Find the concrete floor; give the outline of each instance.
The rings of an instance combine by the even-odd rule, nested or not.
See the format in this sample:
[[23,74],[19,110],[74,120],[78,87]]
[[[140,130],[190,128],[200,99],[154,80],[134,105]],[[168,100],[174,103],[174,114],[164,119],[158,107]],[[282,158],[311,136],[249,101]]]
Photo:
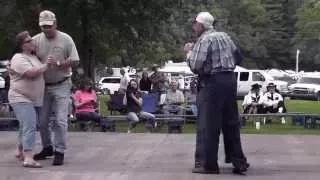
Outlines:
[[[21,167],[21,162],[14,158],[14,153],[16,146],[17,132],[0,132],[0,153],[2,156],[0,160],[0,180],[102,180],[144,180],[148,179],[155,180],[180,180],[244,179],[258,179],[262,180],[273,179],[291,180],[296,179],[318,179],[320,176],[320,140],[319,136],[268,135],[242,135],[243,146],[251,166],[246,176],[236,176],[231,173],[232,169],[231,165],[224,164],[223,145],[221,145],[220,152],[220,161],[221,175],[206,175],[192,174],[191,169],[193,166],[193,156],[195,144],[195,134],[130,134],[108,133],[91,133],[85,132],[69,133],[69,148],[66,154],[65,165],[58,167],[51,166],[52,159],[41,161],[44,167],[40,169],[29,169]],[[40,150],[40,142],[37,138],[37,150]]]

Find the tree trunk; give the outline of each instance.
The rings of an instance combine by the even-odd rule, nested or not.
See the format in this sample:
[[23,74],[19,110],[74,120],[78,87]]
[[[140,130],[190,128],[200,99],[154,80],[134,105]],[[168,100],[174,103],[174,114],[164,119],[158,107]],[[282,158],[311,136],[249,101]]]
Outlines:
[[93,55],[91,37],[89,31],[89,18],[88,5],[87,0],[83,0],[81,4],[80,5],[81,23],[83,34],[81,53],[81,65],[84,71],[84,75],[90,78],[93,78],[93,75],[92,70],[94,66],[93,61]]

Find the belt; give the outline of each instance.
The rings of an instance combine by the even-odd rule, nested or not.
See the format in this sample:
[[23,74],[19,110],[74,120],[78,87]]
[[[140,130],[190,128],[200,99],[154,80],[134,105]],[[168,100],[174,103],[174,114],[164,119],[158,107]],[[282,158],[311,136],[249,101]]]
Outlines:
[[46,86],[54,86],[62,83],[69,79],[71,77],[65,77],[64,79],[57,82],[51,83],[45,83]]

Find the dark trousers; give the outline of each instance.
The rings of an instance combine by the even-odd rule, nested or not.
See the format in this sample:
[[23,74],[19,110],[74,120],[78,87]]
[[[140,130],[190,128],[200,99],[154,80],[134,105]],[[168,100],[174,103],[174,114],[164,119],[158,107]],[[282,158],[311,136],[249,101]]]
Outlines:
[[279,101],[278,106],[274,108],[273,106],[265,107],[264,109],[264,113],[269,113],[267,112],[272,113],[277,113],[279,112],[279,108],[281,108],[282,106],[283,110],[282,113],[285,113],[286,112],[286,108],[284,103],[283,101]]
[[234,73],[230,72],[231,73],[220,73],[204,78],[200,80],[198,97],[197,101],[199,109],[198,112],[196,145],[195,160],[200,162],[201,166],[208,170],[217,168],[219,141],[220,131],[223,129],[226,152],[234,166],[237,167],[246,163],[246,158],[242,150],[240,136],[240,130],[239,115],[236,98],[237,90],[237,84]]
[[92,121],[98,123],[102,128],[106,126],[106,122],[105,121],[98,113],[94,112],[78,112],[80,113],[76,113],[76,117],[77,121],[83,122]]

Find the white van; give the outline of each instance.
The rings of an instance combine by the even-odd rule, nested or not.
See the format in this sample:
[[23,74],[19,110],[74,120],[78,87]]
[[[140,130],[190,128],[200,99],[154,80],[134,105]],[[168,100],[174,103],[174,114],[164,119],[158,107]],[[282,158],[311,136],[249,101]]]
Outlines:
[[276,84],[277,88],[280,92],[280,94],[285,95],[287,95],[288,91],[288,83],[284,81],[279,80],[275,80],[271,75],[262,70],[250,70],[242,68],[236,68],[234,72],[236,73],[238,85],[237,90],[237,94],[240,98],[241,97],[245,96],[249,91],[250,90],[252,85],[256,83],[260,84],[262,86],[262,90],[266,93],[266,87],[269,83],[273,82],[272,83]]

